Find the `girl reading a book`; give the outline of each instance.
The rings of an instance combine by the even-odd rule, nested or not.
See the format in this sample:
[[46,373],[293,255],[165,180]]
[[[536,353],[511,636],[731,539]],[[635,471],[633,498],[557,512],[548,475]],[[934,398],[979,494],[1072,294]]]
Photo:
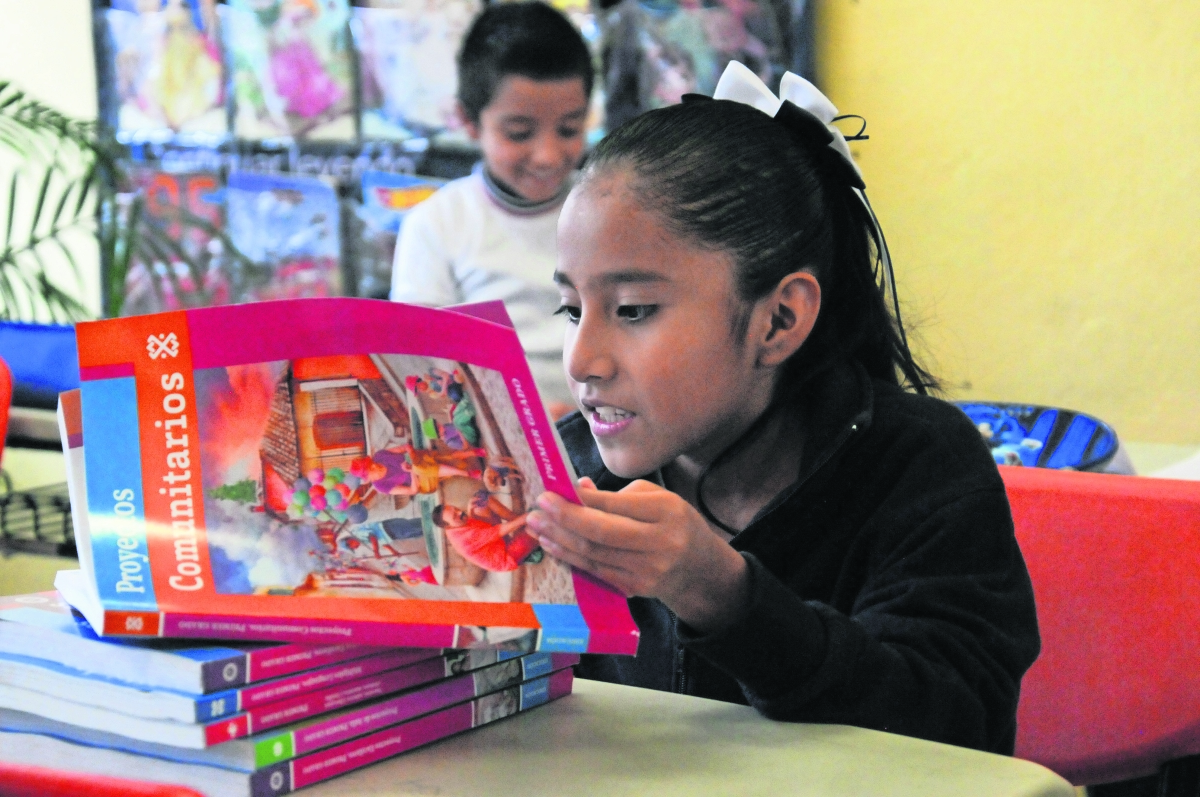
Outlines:
[[613,131],[597,146],[561,214],[557,279],[569,328],[563,360],[580,410],[560,421],[561,436],[581,478],[581,506],[544,493],[526,523],[548,553],[607,581],[626,593],[642,634],[637,657],[585,656],[581,676],[752,705],[770,719],[858,725],[1001,753],[1012,753],[1020,679],[1040,650],[1032,589],[1014,534],[1003,482],[977,430],[959,410],[925,394],[935,383],[915,362],[884,289],[891,272],[884,241],[830,102],[805,80],[785,75],[779,99],[743,66],[732,63],[714,95],[643,114]]

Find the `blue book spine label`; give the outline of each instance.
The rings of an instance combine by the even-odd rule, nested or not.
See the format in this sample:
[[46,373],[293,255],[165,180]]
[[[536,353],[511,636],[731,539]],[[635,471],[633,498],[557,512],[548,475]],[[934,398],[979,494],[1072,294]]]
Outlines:
[[520,689],[520,710],[525,710],[548,702],[550,690],[550,678],[546,676],[522,685]]
[[196,722],[200,724],[239,712],[240,708],[240,690],[227,690],[227,691],[211,694],[196,700]]
[[535,653],[527,656],[522,659],[523,673],[523,680],[528,680],[540,677],[552,673],[553,658],[551,653]]
[[85,462],[87,478],[88,519],[97,590],[102,604],[109,610],[158,611],[148,555],[135,380],[131,376],[82,382],[81,388],[83,425],[86,431]]
[[539,604],[532,604],[532,608],[541,627],[539,634],[538,649],[543,651],[583,653],[587,651],[589,636],[589,629],[578,607],[573,605]]

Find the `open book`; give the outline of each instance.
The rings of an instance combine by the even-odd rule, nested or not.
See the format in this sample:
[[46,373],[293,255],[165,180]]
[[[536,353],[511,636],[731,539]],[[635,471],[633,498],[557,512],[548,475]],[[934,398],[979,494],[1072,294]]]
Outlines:
[[635,653],[639,635],[622,594],[545,554],[524,527],[524,517],[541,491],[552,491],[577,502],[573,474],[535,388],[515,332],[500,302],[442,310],[364,299],[303,299],[183,311],[78,324],[81,391],[62,395],[60,413],[82,570],[60,572],[55,587],[103,635],[247,639],[441,648],[501,645],[519,651]]

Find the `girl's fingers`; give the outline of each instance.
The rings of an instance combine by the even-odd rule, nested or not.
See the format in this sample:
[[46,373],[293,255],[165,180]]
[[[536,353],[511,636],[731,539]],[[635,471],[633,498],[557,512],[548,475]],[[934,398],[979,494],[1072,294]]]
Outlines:
[[528,516],[527,524],[531,532],[542,542],[548,541],[558,547],[575,555],[591,559],[602,558],[606,559],[611,558],[611,547],[602,539],[596,539],[607,535],[579,533],[575,528],[563,525],[555,518],[543,511],[535,511]]
[[[647,523],[659,522],[666,512],[665,503],[676,498],[673,494],[663,488],[643,480],[637,480],[618,492],[591,490],[581,491],[580,496],[585,506],[593,509]],[[569,502],[563,501],[563,505],[569,505]]]
[[[648,521],[629,516],[619,511],[610,511],[603,508],[575,505],[554,494],[545,494],[538,499],[538,506],[552,526],[556,526],[567,534],[584,539],[594,544],[631,551],[644,551],[653,546],[653,530]],[[534,529],[542,518],[534,517]]]
[[573,568],[591,573],[611,585],[627,597],[639,594],[641,582],[633,572],[620,564],[583,555],[575,551],[556,544],[544,536],[541,540],[542,546],[549,555]]

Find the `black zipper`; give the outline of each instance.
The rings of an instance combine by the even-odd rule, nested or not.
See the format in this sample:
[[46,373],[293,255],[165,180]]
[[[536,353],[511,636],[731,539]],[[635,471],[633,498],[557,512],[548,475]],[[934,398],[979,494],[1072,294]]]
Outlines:
[[671,618],[672,624],[672,641],[674,648],[674,665],[673,692],[680,694],[686,694],[687,683],[686,660],[686,648],[679,642],[678,625],[678,616],[668,608],[667,610]]

